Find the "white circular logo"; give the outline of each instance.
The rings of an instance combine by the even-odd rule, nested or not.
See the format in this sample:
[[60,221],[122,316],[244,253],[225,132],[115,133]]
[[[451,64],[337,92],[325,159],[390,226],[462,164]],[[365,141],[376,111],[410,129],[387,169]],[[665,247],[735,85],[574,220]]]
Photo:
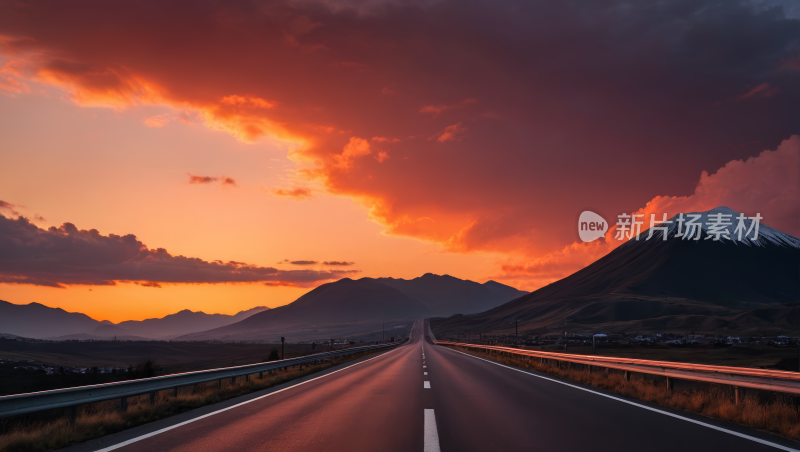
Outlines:
[[607,221],[599,215],[590,211],[585,211],[580,214],[578,226],[580,239],[584,242],[591,242],[603,236],[607,232],[609,227]]

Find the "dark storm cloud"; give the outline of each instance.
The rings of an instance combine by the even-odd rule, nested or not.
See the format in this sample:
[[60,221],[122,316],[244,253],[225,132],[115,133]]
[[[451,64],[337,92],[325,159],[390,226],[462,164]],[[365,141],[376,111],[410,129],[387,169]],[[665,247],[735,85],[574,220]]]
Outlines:
[[224,263],[220,261],[210,262],[195,258],[172,255],[162,248],[150,249],[133,235],[102,235],[96,230],[81,230],[71,223],[65,223],[59,228],[52,227],[46,230],[38,227],[23,217],[10,219],[0,215],[0,283],[30,284],[57,287],[67,284],[112,285],[117,281],[136,281],[146,287],[160,287],[160,283],[243,283],[262,282],[298,286],[309,286],[324,281],[338,279],[355,271],[280,270],[269,267],[262,267],[231,261]]

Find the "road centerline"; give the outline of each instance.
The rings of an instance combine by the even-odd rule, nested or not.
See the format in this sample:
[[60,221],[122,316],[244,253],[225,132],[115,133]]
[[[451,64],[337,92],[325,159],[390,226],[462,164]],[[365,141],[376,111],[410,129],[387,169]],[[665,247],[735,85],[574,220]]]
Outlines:
[[424,409],[424,452],[440,452],[439,438],[435,416],[434,409]]

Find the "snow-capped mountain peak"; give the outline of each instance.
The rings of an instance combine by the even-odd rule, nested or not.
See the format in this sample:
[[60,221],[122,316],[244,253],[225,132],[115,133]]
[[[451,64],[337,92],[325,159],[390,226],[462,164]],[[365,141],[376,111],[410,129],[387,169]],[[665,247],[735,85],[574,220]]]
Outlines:
[[[702,212],[679,213],[668,219],[670,223],[656,224],[652,236],[648,240],[651,218],[640,218],[642,230],[638,241],[662,240],[662,228],[667,227],[667,240],[680,240],[717,241],[739,245],[764,247],[770,245],[800,249],[800,238],[791,235],[772,228],[762,222],[766,219],[762,218],[757,222],[750,217],[744,216],[727,206],[719,206],[710,210]],[[628,243],[636,243],[638,239],[634,236]],[[656,214],[656,223],[663,219],[663,213],[661,218]]]

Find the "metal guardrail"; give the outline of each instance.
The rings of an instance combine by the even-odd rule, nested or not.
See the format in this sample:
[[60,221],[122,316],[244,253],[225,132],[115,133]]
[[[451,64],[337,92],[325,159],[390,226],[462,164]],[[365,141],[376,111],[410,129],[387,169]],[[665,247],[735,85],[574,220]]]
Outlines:
[[672,387],[670,379],[688,380],[728,385],[738,388],[749,388],[800,395],[800,373],[784,371],[725,366],[719,366],[648,360],[547,352],[506,347],[480,345],[447,341],[435,341],[437,345],[454,346],[488,351],[501,354],[516,355],[533,358],[578,364],[593,367],[609,368],[625,371],[627,377],[633,372],[667,377],[668,387]]
[[4,396],[0,397],[0,418],[32,413],[51,409],[75,407],[80,405],[115,399],[123,399],[122,406],[126,405],[125,398],[172,389],[220,380],[229,379],[260,373],[275,370],[289,366],[312,363],[364,352],[392,349],[407,342],[407,339],[393,343],[364,346],[320,353],[296,358],[232,367],[182,373],[134,380],[53,390]]

